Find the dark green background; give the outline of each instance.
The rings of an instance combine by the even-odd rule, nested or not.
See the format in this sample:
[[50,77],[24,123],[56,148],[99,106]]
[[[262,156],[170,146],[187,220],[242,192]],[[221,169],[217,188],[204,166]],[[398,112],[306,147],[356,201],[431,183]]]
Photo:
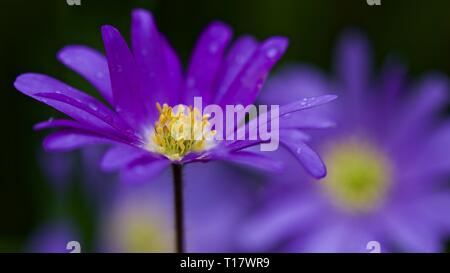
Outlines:
[[[248,0],[232,1],[105,1],[81,0],[81,6],[68,6],[64,0],[52,1],[34,1],[2,0],[0,4],[0,73],[1,129],[0,139],[1,147],[0,182],[0,250],[19,251],[26,238],[35,227],[58,214],[51,189],[37,163],[37,157],[41,149],[40,143],[45,133],[32,131],[32,125],[51,116],[58,116],[56,112],[20,94],[12,86],[14,79],[18,74],[31,71],[49,74],[95,95],[91,86],[56,61],[55,54],[63,46],[69,44],[85,44],[103,50],[99,29],[102,24],[112,24],[121,30],[125,37],[129,38],[130,12],[134,7],[148,8],[154,13],[160,30],[166,34],[186,64],[189,54],[200,31],[211,20],[220,19],[230,24],[235,29],[235,35],[250,33],[261,39],[271,35],[284,35],[290,37],[290,47],[282,62],[299,61],[311,63],[325,70],[330,70],[334,44],[342,30],[348,27],[356,27],[364,31],[372,41],[376,60],[376,68],[380,67],[385,57],[395,54],[408,64],[412,76],[416,77],[429,70],[439,70],[449,74],[450,67],[450,1],[400,0],[382,0],[382,5],[377,7],[368,6],[365,0],[341,1],[329,0],[252,1]],[[74,182],[73,189],[65,207],[82,227],[85,237],[90,241],[94,215],[90,213],[92,204],[85,200]]]

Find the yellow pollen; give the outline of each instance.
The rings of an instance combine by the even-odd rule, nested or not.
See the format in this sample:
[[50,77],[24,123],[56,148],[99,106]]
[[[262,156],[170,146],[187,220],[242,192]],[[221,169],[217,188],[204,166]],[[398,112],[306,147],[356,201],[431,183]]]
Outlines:
[[372,145],[357,138],[351,138],[340,142],[332,144],[330,149],[325,154],[325,159],[328,169],[328,175],[323,181],[323,187],[327,193],[338,207],[352,213],[366,213],[380,206],[385,197],[390,185],[391,173],[391,166],[390,162],[386,156]]
[[187,107],[183,105],[178,105],[176,111],[171,107],[166,104],[161,105],[157,102],[156,106],[159,113],[159,119],[155,122],[154,129],[150,137],[151,140],[147,146],[148,149],[159,153],[174,161],[181,160],[184,156],[190,152],[198,152],[206,149],[206,142],[211,139],[216,134],[216,130],[210,130],[209,115],[206,114],[202,116],[199,110],[191,106]]

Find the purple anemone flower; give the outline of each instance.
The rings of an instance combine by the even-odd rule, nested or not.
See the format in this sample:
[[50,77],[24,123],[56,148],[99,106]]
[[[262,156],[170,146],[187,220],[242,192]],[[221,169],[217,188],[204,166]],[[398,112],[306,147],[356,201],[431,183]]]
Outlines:
[[[356,31],[348,31],[341,39],[336,51],[336,76],[330,79],[316,69],[303,65],[288,68],[267,83],[263,99],[282,103],[300,95],[318,95],[323,91],[333,87],[341,92],[338,103],[308,113],[312,119],[320,119],[325,115],[334,115],[338,126],[326,135],[317,135],[311,143],[322,155],[328,169],[327,177],[316,183],[309,183],[302,174],[302,170],[293,165],[287,166],[283,177],[271,177],[276,181],[262,200],[261,208],[247,225],[242,237],[246,247],[254,251],[319,252],[369,252],[372,246],[381,246],[381,252],[435,252],[444,250],[444,241],[450,233],[450,189],[446,183],[450,169],[450,122],[439,115],[447,103],[449,89],[447,76],[431,72],[415,85],[408,85],[404,66],[393,60],[388,61],[379,79],[371,78],[371,52],[368,41]],[[292,160],[280,151],[280,156],[288,162]]]
[[[196,110],[188,107],[192,105],[194,97],[201,97],[204,104],[216,104],[220,106],[241,104],[248,105],[255,101],[266,77],[272,67],[282,56],[289,44],[285,37],[272,37],[260,42],[249,36],[242,36],[227,50],[232,34],[231,28],[220,22],[213,22],[202,32],[194,50],[187,70],[184,74],[178,57],[166,38],[157,29],[152,15],[147,11],[139,9],[132,12],[131,50],[117,29],[106,24],[101,30],[106,56],[89,47],[76,45],[64,47],[57,55],[58,60],[88,80],[99,92],[105,100],[106,104],[58,80],[42,74],[29,73],[18,76],[14,84],[19,91],[68,115],[71,119],[51,119],[36,125],[34,129],[61,128],[44,139],[44,147],[48,150],[65,151],[93,144],[112,144],[112,148],[106,153],[101,163],[104,170],[121,170],[121,175],[128,180],[139,180],[148,179],[172,163],[183,164],[199,161],[220,160],[231,161],[266,169],[277,168],[279,164],[263,155],[243,150],[251,146],[259,144],[264,140],[242,140],[205,142],[203,136],[198,140],[175,139],[169,132],[176,123],[192,134],[196,127],[189,123],[190,118],[196,115]],[[288,128],[283,131],[283,120],[289,114],[326,103],[335,98],[332,94],[315,98],[295,99],[279,109],[280,122],[280,141],[292,151],[314,177],[324,177],[325,167],[318,155],[301,141],[303,136],[283,138],[291,130],[297,130],[302,128]],[[208,116],[200,116],[202,125],[208,126]],[[301,142],[303,149],[297,148]],[[316,127],[321,124],[309,124]]]

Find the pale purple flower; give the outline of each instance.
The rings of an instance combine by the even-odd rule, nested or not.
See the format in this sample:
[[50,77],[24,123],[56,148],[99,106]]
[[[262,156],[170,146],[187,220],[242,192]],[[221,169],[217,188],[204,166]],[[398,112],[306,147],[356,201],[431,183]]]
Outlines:
[[[330,252],[370,252],[366,247],[370,241],[380,242],[382,252],[443,252],[445,240],[450,233],[450,190],[447,183],[450,170],[450,126],[449,119],[440,114],[448,102],[449,89],[447,76],[431,72],[414,85],[408,84],[405,68],[397,62],[389,61],[379,78],[372,78],[370,49],[367,40],[356,32],[350,31],[344,35],[337,48],[336,57],[336,74],[331,79],[316,69],[303,65],[291,67],[280,73],[268,82],[263,101],[288,102],[292,97],[318,95],[331,88],[340,91],[340,101],[327,107],[308,112],[311,120],[323,120],[323,116],[331,115],[339,125],[327,135],[317,135],[311,145],[320,151],[329,170],[326,179],[311,183],[299,168],[292,164],[285,171],[285,175],[270,178],[278,182],[262,197],[261,208],[248,225],[242,237],[246,248],[255,251]],[[293,117],[292,124],[306,122]],[[286,155],[279,155],[288,162],[293,160]]]

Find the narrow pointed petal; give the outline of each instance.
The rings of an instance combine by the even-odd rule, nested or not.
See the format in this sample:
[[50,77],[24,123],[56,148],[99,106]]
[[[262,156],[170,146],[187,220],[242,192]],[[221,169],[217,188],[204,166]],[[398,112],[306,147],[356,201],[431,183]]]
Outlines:
[[199,38],[190,61],[187,75],[185,100],[187,104],[192,104],[194,96],[201,96],[204,104],[210,104],[215,97],[215,93],[213,89],[215,81],[218,79],[218,74],[223,58],[224,52],[232,36],[232,31],[228,26],[220,22],[214,22],[207,27]]
[[184,82],[183,79],[183,74],[182,65],[178,56],[175,50],[164,36],[161,36],[162,41],[164,49],[166,61],[168,82],[168,88],[169,88],[167,92],[171,99],[173,105],[176,105],[182,103],[182,95],[181,90],[183,87]]
[[233,82],[239,74],[247,62],[256,50],[258,46],[257,41],[253,37],[249,36],[242,36],[235,42],[227,55],[220,74],[220,78],[217,82],[217,91],[215,101],[221,101]]
[[107,58],[115,107],[117,112],[133,126],[137,130],[141,130],[142,124],[148,124],[149,118],[144,100],[142,94],[142,83],[132,54],[123,38],[118,30],[111,26],[106,25],[102,27],[102,35]]
[[92,134],[84,133],[80,131],[74,130],[62,130],[57,132],[56,132],[49,135],[44,139],[43,146],[46,151],[56,151],[61,152],[70,151],[86,146],[91,145],[102,144],[106,144],[117,143],[110,139],[100,136]]
[[101,168],[106,171],[110,171],[117,170],[125,166],[143,156],[148,155],[148,152],[138,148],[130,146],[124,145],[118,145],[113,147],[106,152],[102,159],[101,164]]
[[15,81],[14,85],[19,91],[60,111],[68,115],[82,124],[91,126],[100,130],[119,135],[128,136],[125,138],[135,138],[131,127],[113,111],[94,98],[68,85],[48,76],[40,74],[28,73],[19,76]]
[[342,88],[342,92],[346,92],[348,93],[346,97],[349,101],[354,112],[354,118],[358,118],[357,114],[359,113],[360,105],[365,101],[364,94],[369,84],[371,71],[370,71],[372,59],[371,54],[371,49],[367,40],[362,34],[354,30],[350,30],[343,35],[337,47],[336,58],[336,73],[338,76],[339,88]]
[[246,151],[238,151],[240,152],[235,152],[227,154],[219,155],[214,155],[214,158],[217,159],[246,165],[254,168],[259,169],[266,171],[278,171],[282,169],[282,163],[269,157],[262,154],[263,153],[258,153]]
[[427,131],[427,125],[435,119],[437,115],[445,106],[449,95],[449,83],[447,77],[444,75],[436,74],[426,75],[425,80],[422,80],[413,95],[395,117],[391,117],[394,119],[390,136],[389,137],[390,141],[389,142],[393,147],[409,143],[404,139],[408,139],[414,133]]
[[292,153],[307,171],[309,173],[316,178],[322,178],[326,176],[326,169],[325,165],[323,161],[317,153],[312,149],[307,144],[296,137],[294,137],[290,134],[284,133],[280,138],[281,143]]
[[159,174],[166,168],[171,164],[169,160],[162,158],[147,157],[149,158],[143,158],[136,160],[128,165],[127,167],[123,168],[120,174],[120,180],[129,183],[149,182],[153,178]]
[[82,76],[90,82],[111,105],[113,101],[109,74],[108,65],[105,57],[100,52],[88,47],[80,45],[70,45],[72,46],[67,46],[60,50],[57,55],[58,60]]
[[225,93],[220,103],[221,105],[230,104],[240,104],[247,105],[253,103],[257,97],[269,72],[275,63],[281,58],[288,46],[288,39],[283,37],[272,37],[263,42],[262,44],[249,59],[239,74],[235,79],[228,90]]
[[174,101],[170,99],[173,91],[169,89],[168,67],[166,61],[166,51],[163,40],[158,32],[156,24],[151,13],[142,9],[135,9],[132,14],[132,24],[131,31],[133,54],[142,80],[143,86],[142,94],[147,104],[152,107],[150,110],[155,117],[157,113],[155,106],[157,102],[162,104],[167,102],[170,106]]

